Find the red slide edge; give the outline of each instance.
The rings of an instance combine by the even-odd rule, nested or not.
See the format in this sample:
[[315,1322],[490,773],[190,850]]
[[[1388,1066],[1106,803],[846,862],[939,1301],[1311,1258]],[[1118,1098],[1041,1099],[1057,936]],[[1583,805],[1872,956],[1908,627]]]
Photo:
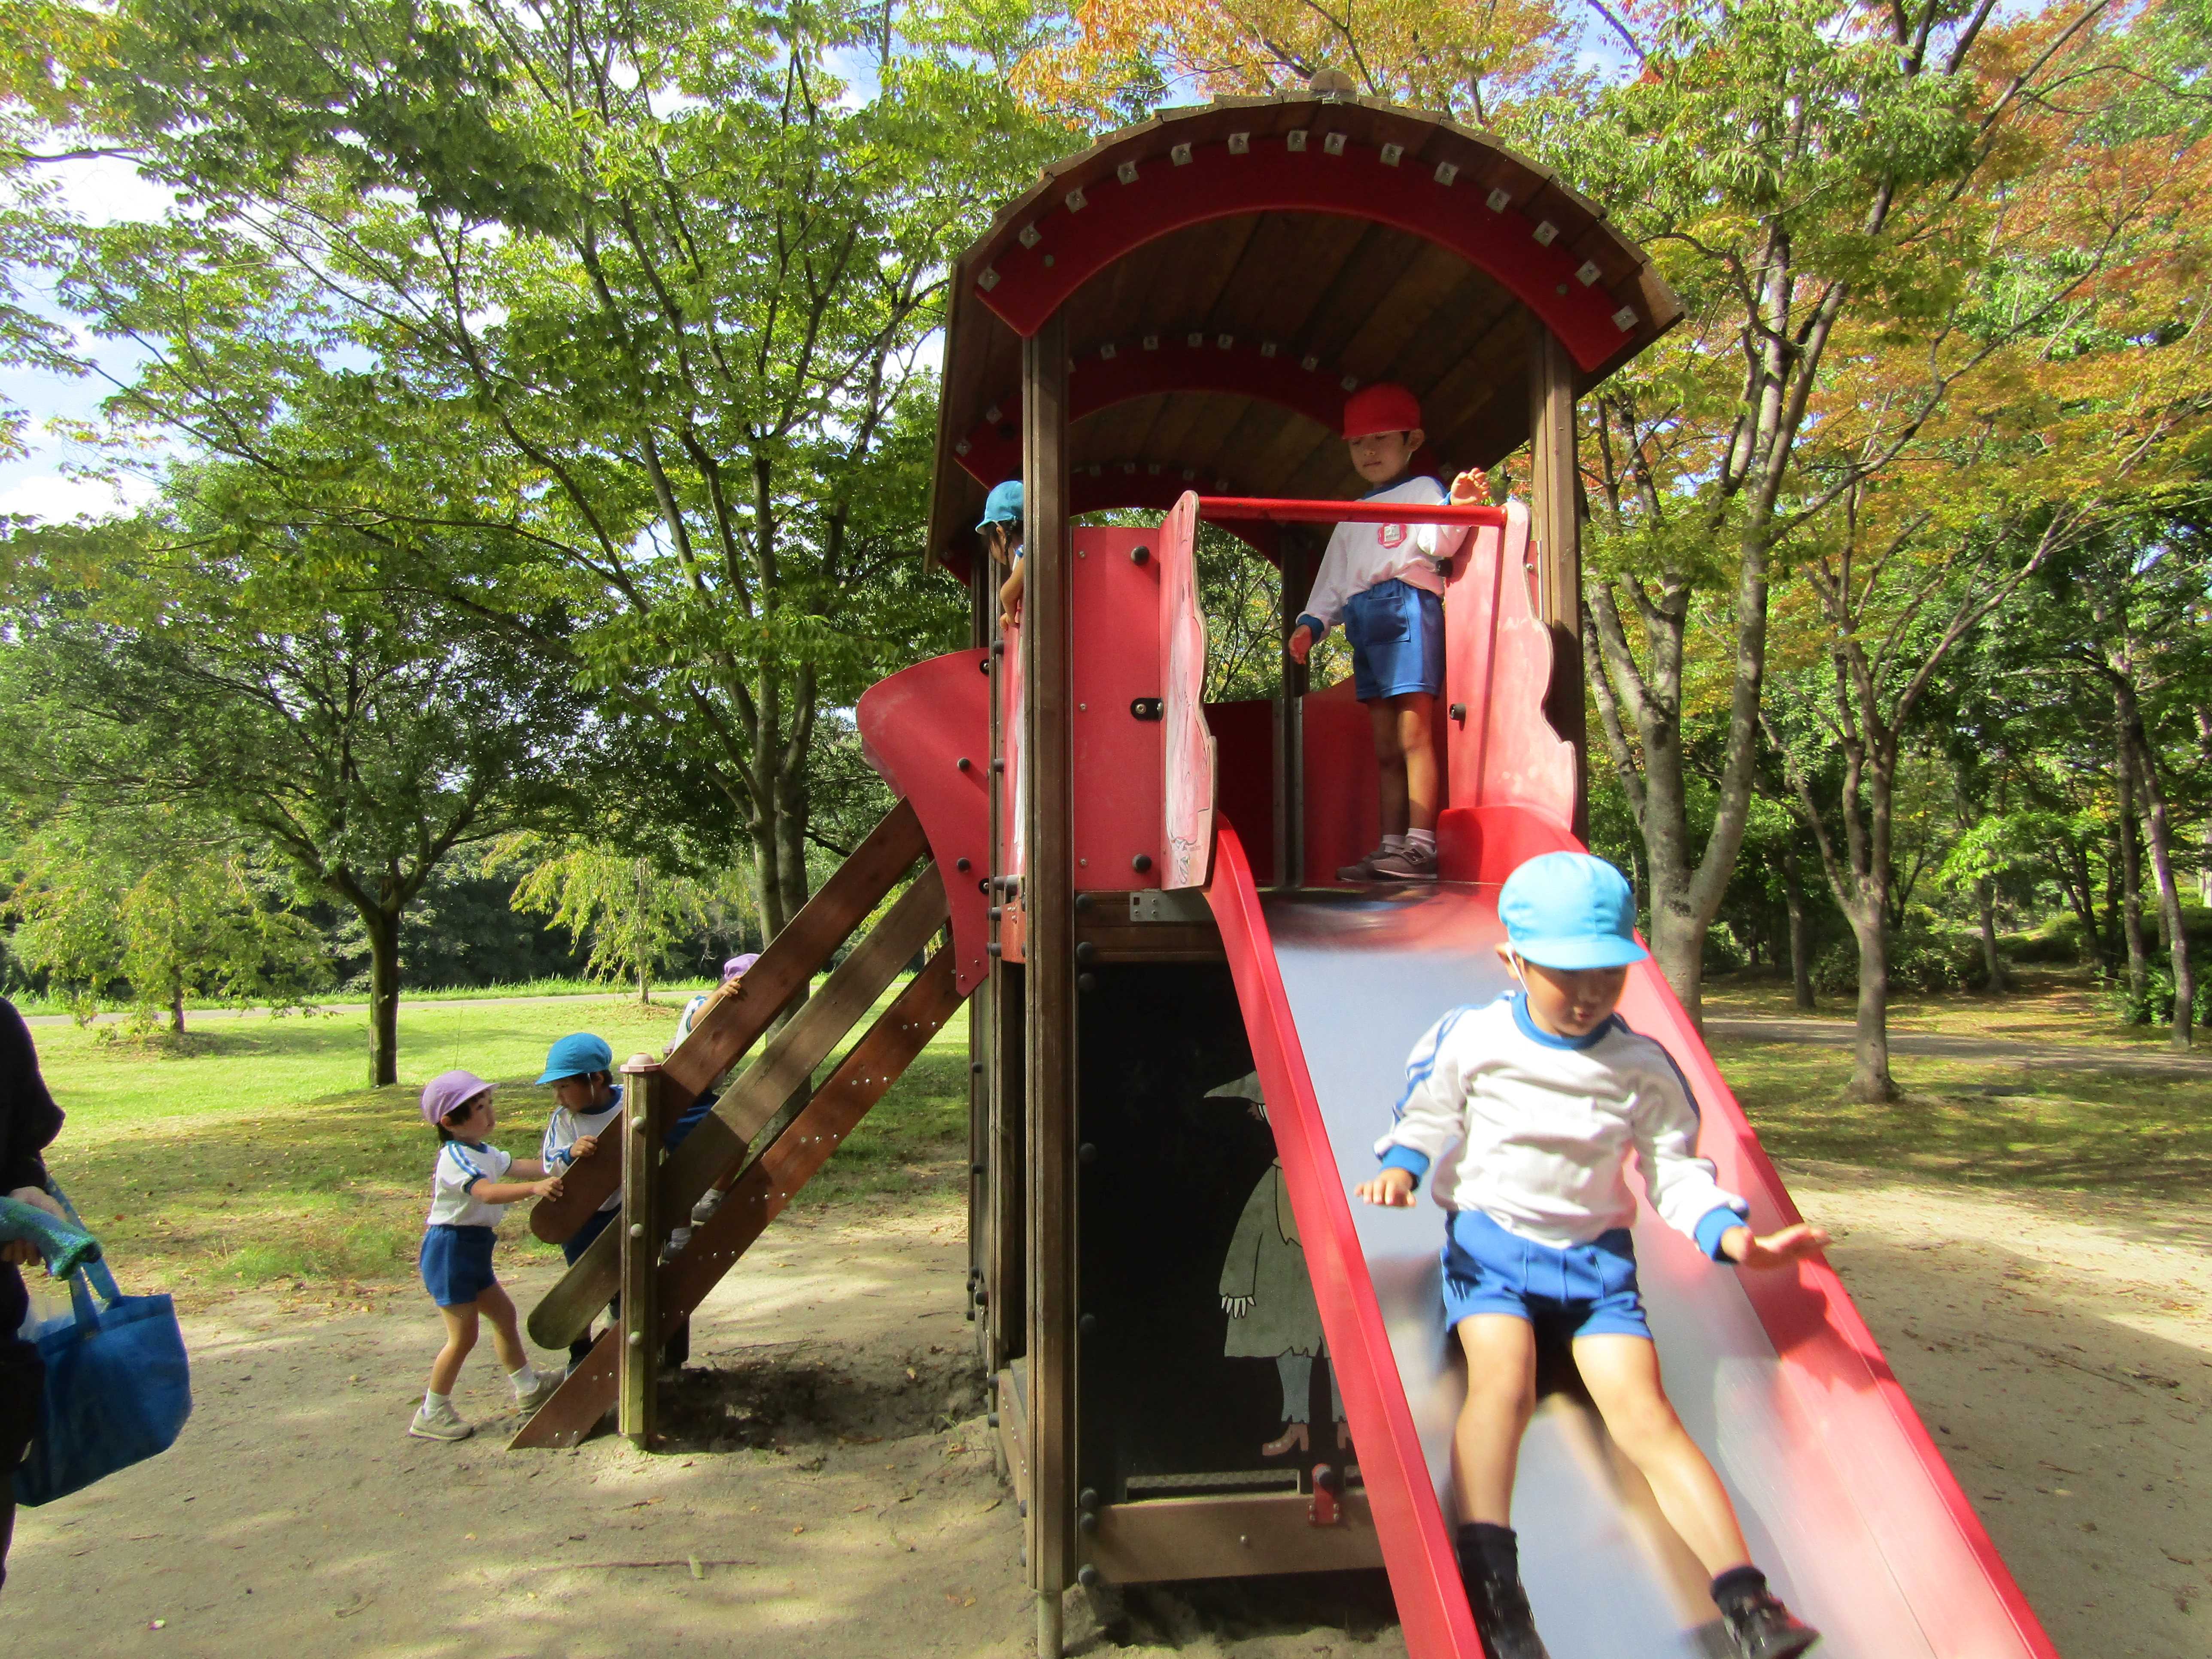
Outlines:
[[1220,929],[1304,1249],[1333,1364],[1346,1411],[1408,1653],[1415,1659],[1480,1659],[1484,1653],[1459,1577],[1455,1552],[1433,1487],[1321,1115],[1246,854],[1232,827],[1218,823],[1214,872],[1206,893]]

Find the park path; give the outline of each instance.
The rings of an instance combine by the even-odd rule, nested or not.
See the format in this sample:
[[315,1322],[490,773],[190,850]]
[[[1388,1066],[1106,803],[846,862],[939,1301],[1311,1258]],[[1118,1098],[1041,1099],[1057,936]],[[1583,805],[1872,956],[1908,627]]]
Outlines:
[[[2002,1062],[2071,1069],[2196,1075],[2212,1074],[2212,1051],[2183,1054],[2164,1049],[2130,1044],[2033,1042],[1989,1036],[1891,1030],[1888,1040],[1893,1054],[1972,1061]],[[1716,1041],[1850,1047],[1856,1039],[1851,1021],[1760,1016],[1748,1018],[1708,1018],[1703,1024],[1706,1036]]]

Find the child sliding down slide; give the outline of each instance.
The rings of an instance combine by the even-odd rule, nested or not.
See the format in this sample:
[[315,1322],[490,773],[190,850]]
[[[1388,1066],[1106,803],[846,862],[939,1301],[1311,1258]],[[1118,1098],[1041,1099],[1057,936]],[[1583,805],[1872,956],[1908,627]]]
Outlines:
[[431,1080],[422,1095],[422,1115],[441,1137],[433,1199],[420,1257],[420,1275],[445,1320],[446,1340],[434,1364],[426,1395],[408,1431],[415,1437],[450,1441],[465,1438],[474,1431],[457,1413],[449,1398],[460,1369],[477,1340],[480,1313],[492,1322],[495,1351],[526,1416],[544,1404],[560,1385],[558,1376],[538,1376],[521,1345],[515,1306],[493,1274],[492,1253],[496,1225],[507,1206],[521,1199],[556,1194],[562,1183],[537,1160],[517,1160],[486,1141],[496,1124],[492,1085],[466,1071],[450,1071]]
[[1727,1492],[1668,1403],[1639,1294],[1630,1227],[1636,1202],[1623,1177],[1632,1150],[1656,1212],[1715,1260],[1756,1268],[1779,1267],[1820,1249],[1827,1236],[1803,1223],[1760,1238],[1743,1222],[1747,1202],[1717,1187],[1711,1164],[1696,1156],[1697,1111],[1668,1054],[1615,1015],[1630,965],[1648,954],[1633,939],[1633,896],[1617,869],[1589,854],[1558,852],[1524,862],[1503,886],[1498,908],[1509,938],[1498,950],[1522,988],[1486,1006],[1450,1012],[1414,1048],[1394,1128],[1376,1145],[1383,1169],[1355,1193],[1374,1205],[1408,1207],[1425,1177],[1449,1217],[1442,1282],[1447,1317],[1467,1355],[1468,1391],[1452,1447],[1459,1560],[1474,1619],[1492,1659],[1548,1659],[1520,1581],[1510,1506],[1519,1444],[1534,1408],[1538,1328],[1571,1339],[1573,1360],[1612,1437],[1644,1474],[1668,1521],[1712,1575],[1711,1595],[1741,1659],[1796,1659],[1820,1638],[1775,1597],[1753,1565]]
[[[1330,538],[1303,614],[1286,646],[1300,665],[1340,617],[1352,651],[1356,697],[1370,712],[1380,775],[1382,842],[1375,850],[1337,874],[1344,881],[1432,881],[1437,878],[1436,824],[1440,773],[1433,730],[1434,704],[1443,681],[1443,572],[1466,538],[1465,527],[1414,523],[1339,524]],[[1359,390],[1345,404],[1344,429],[1354,469],[1373,487],[1363,501],[1424,506],[1479,501],[1486,486],[1480,473],[1461,473],[1448,496],[1438,479],[1411,471],[1425,439],[1419,403],[1405,387],[1383,382]]]

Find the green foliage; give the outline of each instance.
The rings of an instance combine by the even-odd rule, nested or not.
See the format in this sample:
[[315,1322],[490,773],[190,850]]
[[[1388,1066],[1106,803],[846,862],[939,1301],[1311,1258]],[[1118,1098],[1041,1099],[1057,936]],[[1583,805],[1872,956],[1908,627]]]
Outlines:
[[[1984,974],[1978,939],[1970,933],[1938,930],[1916,920],[1890,939],[1887,969],[1891,991],[1934,994],[1979,987]],[[1815,957],[1813,972],[1815,988],[1825,994],[1848,995],[1857,992],[1859,978],[1858,947],[1855,939],[1847,937],[1834,943]]]
[[644,855],[623,854],[601,843],[561,842],[537,832],[525,832],[495,844],[489,852],[489,867],[520,872],[512,902],[520,910],[544,915],[589,946],[588,972],[635,982],[641,1002],[648,1000],[651,979],[707,921],[712,908],[743,914],[744,890],[732,882],[712,883],[662,872]]
[[106,1007],[126,1007],[142,1030],[166,1018],[173,1034],[183,1034],[186,1002],[297,1006],[329,981],[325,946],[306,918],[283,905],[281,878],[236,851],[226,851],[208,821],[172,810],[155,809],[131,815],[106,814],[95,826],[79,813],[64,814],[42,826],[19,846],[9,908],[18,922],[10,947],[25,969],[45,975],[82,1025]]

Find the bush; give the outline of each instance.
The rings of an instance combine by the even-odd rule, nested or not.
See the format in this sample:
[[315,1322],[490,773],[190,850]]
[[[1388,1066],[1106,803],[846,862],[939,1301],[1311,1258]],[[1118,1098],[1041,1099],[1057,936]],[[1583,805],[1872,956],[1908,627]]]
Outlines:
[[[2175,985],[2170,961],[2160,960],[2150,965],[2145,994],[2139,999],[2130,991],[2124,977],[2115,982],[2109,994],[2110,1002],[2124,1023],[2133,1025],[2163,1025],[2171,1023],[2174,1011]],[[2201,1027],[2212,1020],[2212,978],[2192,960],[2192,969],[2200,977],[2191,1000],[2193,1024]]]
[[2013,962],[2046,965],[2079,965],[2096,961],[2095,951],[2078,918],[2068,914],[2053,916],[2032,930],[2000,935],[2002,954]]
[[[1892,938],[1889,945],[1889,980],[1892,991],[1936,994],[1981,985],[1985,975],[1978,935],[1942,932],[1910,925],[1903,933]],[[1816,958],[1812,974],[1817,991],[1832,996],[1856,994],[1858,956],[1856,937],[1847,937],[1827,948]]]
[[1733,973],[1745,967],[1748,962],[1748,955],[1738,944],[1728,923],[1717,921],[1706,932],[1702,953],[1703,972],[1709,976]]

